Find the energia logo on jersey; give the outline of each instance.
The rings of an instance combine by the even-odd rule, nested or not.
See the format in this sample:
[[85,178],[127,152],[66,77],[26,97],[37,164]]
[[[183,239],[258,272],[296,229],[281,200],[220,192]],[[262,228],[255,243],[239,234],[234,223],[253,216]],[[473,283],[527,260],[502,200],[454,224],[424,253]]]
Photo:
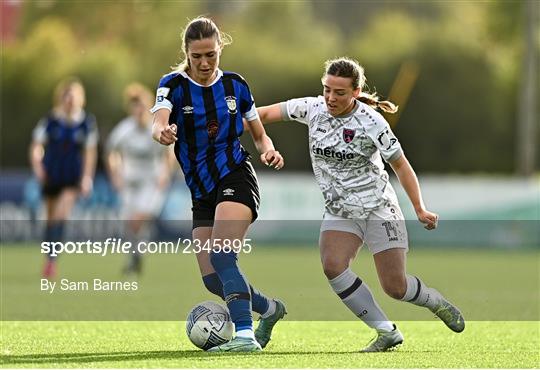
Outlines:
[[338,161],[349,160],[356,158],[356,154],[351,152],[346,152],[345,150],[341,151],[335,151],[333,148],[329,147],[322,148],[318,147],[312,146],[312,152],[313,154],[323,156],[329,158],[334,158],[338,160]]
[[236,97],[232,96],[226,96],[225,99],[227,104],[228,110],[230,114],[234,114],[237,113],[237,108]]

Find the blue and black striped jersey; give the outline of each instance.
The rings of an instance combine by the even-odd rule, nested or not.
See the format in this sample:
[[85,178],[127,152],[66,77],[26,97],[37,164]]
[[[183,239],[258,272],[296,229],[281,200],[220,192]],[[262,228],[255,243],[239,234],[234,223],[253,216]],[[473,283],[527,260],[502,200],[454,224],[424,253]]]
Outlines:
[[243,134],[242,118],[252,121],[258,117],[254,102],[248,85],[242,77],[235,73],[218,71],[218,76],[210,86],[203,86],[195,82],[184,72],[176,72],[166,75],[160,80],[156,96],[156,103],[151,111],[155,112],[160,109],[167,109],[171,111],[169,122],[177,124],[177,134],[178,140],[175,144],[175,154],[184,173],[186,182],[194,198],[204,197],[212,191],[219,180],[239,166],[249,155],[240,143],[239,137]]
[[56,116],[52,113],[45,118],[41,119],[34,131],[33,140],[44,145],[44,153],[43,162],[47,178],[46,180],[48,185],[77,185],[82,175],[83,157],[83,152],[86,147],[97,145],[97,127],[95,118],[93,115],[83,112],[80,117],[76,122],[68,122],[62,118]]

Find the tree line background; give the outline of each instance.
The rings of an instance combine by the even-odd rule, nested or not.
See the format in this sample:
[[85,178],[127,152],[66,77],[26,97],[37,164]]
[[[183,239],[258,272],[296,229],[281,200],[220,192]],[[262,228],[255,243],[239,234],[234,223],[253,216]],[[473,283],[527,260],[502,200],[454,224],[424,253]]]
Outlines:
[[[161,1],[25,1],[15,40],[3,43],[1,72],[1,168],[27,166],[27,149],[35,123],[51,108],[53,87],[64,77],[74,75],[81,78],[87,90],[87,109],[97,116],[102,143],[114,125],[125,115],[122,104],[122,91],[129,82],[138,81],[154,89],[161,76],[180,60],[180,32],[187,21],[199,15],[210,15],[223,31],[231,35],[234,42],[224,50],[220,68],[241,73],[249,83],[258,106],[297,97],[322,94],[320,79],[325,59],[345,55],[357,59],[365,67],[369,88],[387,99],[392,91],[404,98],[400,111],[394,130],[417,171],[433,173],[514,173],[517,140],[516,129],[522,60],[525,51],[523,2],[517,1],[440,2],[436,1],[380,2],[362,1]],[[310,170],[306,131],[300,124],[288,123],[266,126],[277,147],[285,156],[288,170]],[[246,134],[242,140],[249,149],[254,150]],[[537,166],[540,160],[537,150]]]

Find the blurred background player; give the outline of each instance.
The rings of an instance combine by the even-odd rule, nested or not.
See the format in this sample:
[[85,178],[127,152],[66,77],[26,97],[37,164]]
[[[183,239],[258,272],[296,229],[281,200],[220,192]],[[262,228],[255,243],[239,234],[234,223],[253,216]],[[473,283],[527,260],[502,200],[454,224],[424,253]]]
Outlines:
[[[184,30],[182,50],[186,58],[174,72],[166,75],[160,80],[155,105],[152,109],[154,115],[153,138],[165,146],[175,143],[175,154],[184,173],[186,182],[191,191],[193,206],[193,240],[202,245],[209,243],[212,249],[215,240],[235,242],[244,240],[249,226],[257,217],[260,199],[258,182],[247,152],[241,145],[239,138],[243,131],[242,118],[247,119],[253,140],[263,163],[279,170],[285,162],[264,130],[258,116],[250,90],[245,80],[236,73],[221,71],[218,67],[223,47],[230,42],[229,37],[221,33],[213,21],[200,16],[189,23]],[[287,313],[282,302],[268,298],[249,285],[248,281],[239,269],[237,252],[196,253],[204,283],[209,291],[223,298],[226,302],[237,334],[232,341],[209,350],[247,352],[260,351],[269,341],[273,325]],[[261,314],[261,321],[254,334],[251,309]]]
[[322,80],[324,96],[299,98],[257,109],[263,123],[295,120],[308,126],[310,153],[315,176],[324,196],[326,209],[321,227],[320,242],[320,254],[324,272],[333,290],[353,313],[377,332],[377,336],[372,343],[361,351],[366,352],[386,351],[402,343],[403,337],[399,330],[386,316],[375,300],[368,286],[350,268],[350,264],[365,241],[373,255],[380,282],[385,292],[393,298],[426,307],[434,313],[454,332],[464,331],[464,320],[459,310],[445,299],[438,291],[425,285],[418,277],[406,274],[406,253],[408,249],[408,239],[405,221],[381,157],[392,167],[414,207],[418,219],[430,231],[437,227],[438,215],[427,210],[423,202],[417,177],[385,119],[376,109],[394,114],[398,108],[389,101],[380,101],[376,95],[362,92],[366,81],[363,68],[355,61],[345,57],[326,62]]
[[[120,194],[121,200],[121,217],[125,222],[125,237],[131,240],[134,247],[141,239],[150,240],[152,220],[158,216],[162,208],[170,180],[170,176],[174,163],[173,151],[159,145],[152,140],[152,116],[149,111],[153,102],[153,94],[145,87],[138,83],[132,83],[125,88],[124,95],[124,104],[129,116],[119,122],[110,134],[107,144],[107,166],[112,184]],[[125,273],[141,273],[142,265],[141,256],[138,251],[134,248],[124,269]]]
[[[77,78],[70,78],[60,82],[54,91],[53,108],[48,115],[40,120],[33,132],[32,143],[30,149],[30,160],[33,172],[42,187],[42,193],[45,201],[47,222],[45,232],[45,241],[61,241],[63,237],[65,224],[79,195],[86,197],[91,193],[96,165],[98,134],[95,116],[84,111],[85,101],[85,92],[82,84]],[[42,275],[47,278],[53,278],[56,274],[56,259],[49,254]]]

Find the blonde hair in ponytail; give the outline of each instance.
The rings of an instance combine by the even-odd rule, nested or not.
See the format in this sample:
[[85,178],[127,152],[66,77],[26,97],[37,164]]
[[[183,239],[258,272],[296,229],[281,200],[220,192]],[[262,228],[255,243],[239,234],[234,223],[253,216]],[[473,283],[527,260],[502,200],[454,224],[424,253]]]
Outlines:
[[387,113],[395,113],[398,111],[398,107],[392,102],[387,100],[379,101],[379,96],[375,93],[370,93],[372,94],[361,92],[357,99],[362,102],[375,108],[379,108],[383,111]]
[[353,90],[360,88],[361,92],[357,99],[362,102],[375,108],[379,108],[383,111],[389,113],[396,113],[398,110],[398,106],[391,102],[386,100],[380,101],[380,98],[376,92],[370,93],[361,91],[366,87],[366,82],[367,80],[364,73],[364,68],[356,60],[346,57],[336,58],[325,62],[325,75],[330,75],[340,77],[351,78]]

